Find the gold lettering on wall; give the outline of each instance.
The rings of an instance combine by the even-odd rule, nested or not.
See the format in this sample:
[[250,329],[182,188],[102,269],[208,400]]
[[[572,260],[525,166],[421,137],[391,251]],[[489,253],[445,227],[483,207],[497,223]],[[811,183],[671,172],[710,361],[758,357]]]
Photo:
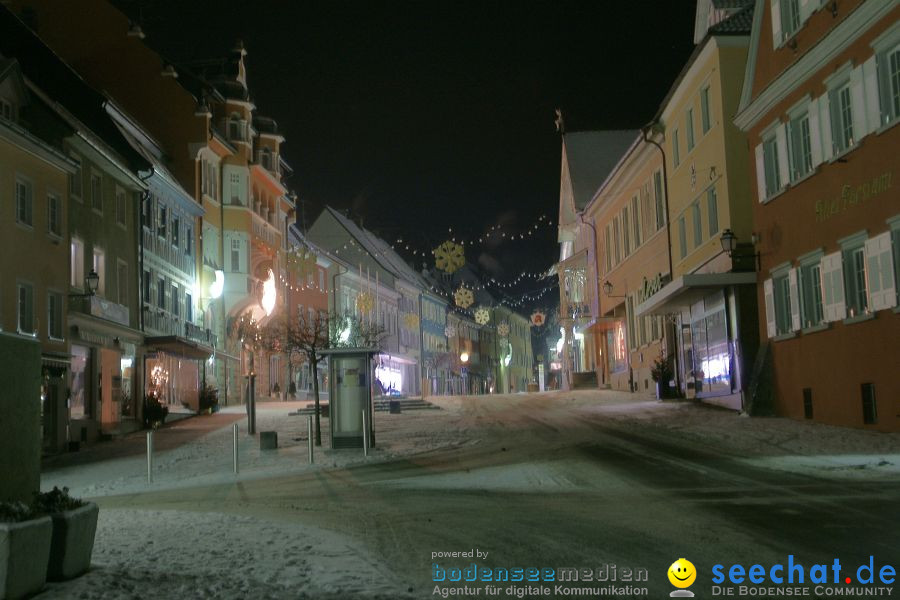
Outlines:
[[887,172],[855,186],[847,184],[842,186],[840,196],[829,200],[818,200],[815,205],[815,222],[823,222],[850,209],[859,205],[873,197],[886,191],[892,187],[892,172]]

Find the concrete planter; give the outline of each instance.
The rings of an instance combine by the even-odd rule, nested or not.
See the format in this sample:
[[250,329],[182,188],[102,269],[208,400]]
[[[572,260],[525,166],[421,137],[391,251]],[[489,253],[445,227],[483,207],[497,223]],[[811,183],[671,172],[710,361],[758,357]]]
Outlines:
[[15,600],[35,593],[42,588],[46,580],[47,571],[46,566],[51,544],[52,524],[50,517],[45,516],[27,521],[12,523],[0,523],[0,600]]
[[52,581],[67,580],[78,576],[89,570],[100,508],[94,503],[90,502],[83,506],[72,510],[50,515],[52,522],[52,543],[47,564],[47,578]]

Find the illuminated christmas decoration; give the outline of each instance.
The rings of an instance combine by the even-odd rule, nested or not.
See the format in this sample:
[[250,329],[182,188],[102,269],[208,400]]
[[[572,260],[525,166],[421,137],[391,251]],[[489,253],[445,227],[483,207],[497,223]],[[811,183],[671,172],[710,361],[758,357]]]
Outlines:
[[374,308],[375,303],[373,295],[368,292],[361,292],[356,299],[356,306],[357,310],[364,314],[370,313]]
[[531,315],[531,321],[533,326],[542,326],[546,320],[546,314],[539,310],[535,310]]
[[418,315],[408,313],[403,316],[403,322],[406,328],[413,330],[417,330],[419,326],[419,319]]
[[225,279],[224,271],[220,270],[215,270],[215,280],[210,286],[209,292],[210,298],[215,299],[220,298],[224,289]]
[[479,307],[475,312],[474,316],[476,323],[483,326],[487,324],[490,320],[490,311],[485,307]]
[[453,273],[463,266],[465,262],[464,250],[462,246],[452,241],[445,241],[437,248],[433,250],[436,262],[436,267],[448,273]]
[[454,299],[457,306],[464,309],[470,307],[474,302],[474,296],[472,290],[462,286],[454,292]]
[[506,322],[501,322],[497,327],[497,332],[500,337],[505,338],[509,336],[510,330],[509,324]]
[[457,333],[456,327],[454,325],[448,324],[445,328],[444,332],[446,337],[448,338],[452,338],[456,337]]
[[271,315],[275,307],[277,293],[274,273],[270,268],[268,271],[268,278],[263,284],[263,293],[261,301],[261,304],[267,316]]

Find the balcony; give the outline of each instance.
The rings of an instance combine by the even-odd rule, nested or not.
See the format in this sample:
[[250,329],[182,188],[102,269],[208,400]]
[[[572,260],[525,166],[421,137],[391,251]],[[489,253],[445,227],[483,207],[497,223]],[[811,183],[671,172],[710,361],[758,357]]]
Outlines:
[[115,303],[95,295],[88,298],[89,302],[89,313],[93,316],[117,323],[127,327],[130,323],[130,312],[128,307]]
[[156,233],[145,228],[143,231],[143,244],[145,252],[149,252],[161,259],[169,263],[192,278],[195,274],[195,261],[193,255],[186,253],[180,246],[176,246],[172,244],[166,239],[160,237]]
[[205,329],[199,326],[189,322],[184,322],[184,336],[189,339],[195,341],[208,345],[215,348],[217,344],[217,336],[207,328]]
[[152,308],[149,304],[145,304],[144,327],[147,334],[155,336],[180,336],[216,348],[217,336],[209,330],[190,322],[186,322],[181,318],[166,311]]

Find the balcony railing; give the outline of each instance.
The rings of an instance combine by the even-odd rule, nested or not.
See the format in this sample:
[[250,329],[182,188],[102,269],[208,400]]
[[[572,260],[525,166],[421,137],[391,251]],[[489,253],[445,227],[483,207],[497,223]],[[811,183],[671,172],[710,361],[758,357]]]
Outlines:
[[176,335],[214,347],[217,345],[217,336],[208,329],[187,321],[166,311],[162,311],[145,304],[144,326],[146,331],[154,335]]
[[195,273],[195,260],[193,255],[186,253],[182,247],[173,245],[167,240],[158,236],[155,232],[145,229],[143,231],[143,242],[145,251],[149,251],[158,257],[168,262],[192,278]]

